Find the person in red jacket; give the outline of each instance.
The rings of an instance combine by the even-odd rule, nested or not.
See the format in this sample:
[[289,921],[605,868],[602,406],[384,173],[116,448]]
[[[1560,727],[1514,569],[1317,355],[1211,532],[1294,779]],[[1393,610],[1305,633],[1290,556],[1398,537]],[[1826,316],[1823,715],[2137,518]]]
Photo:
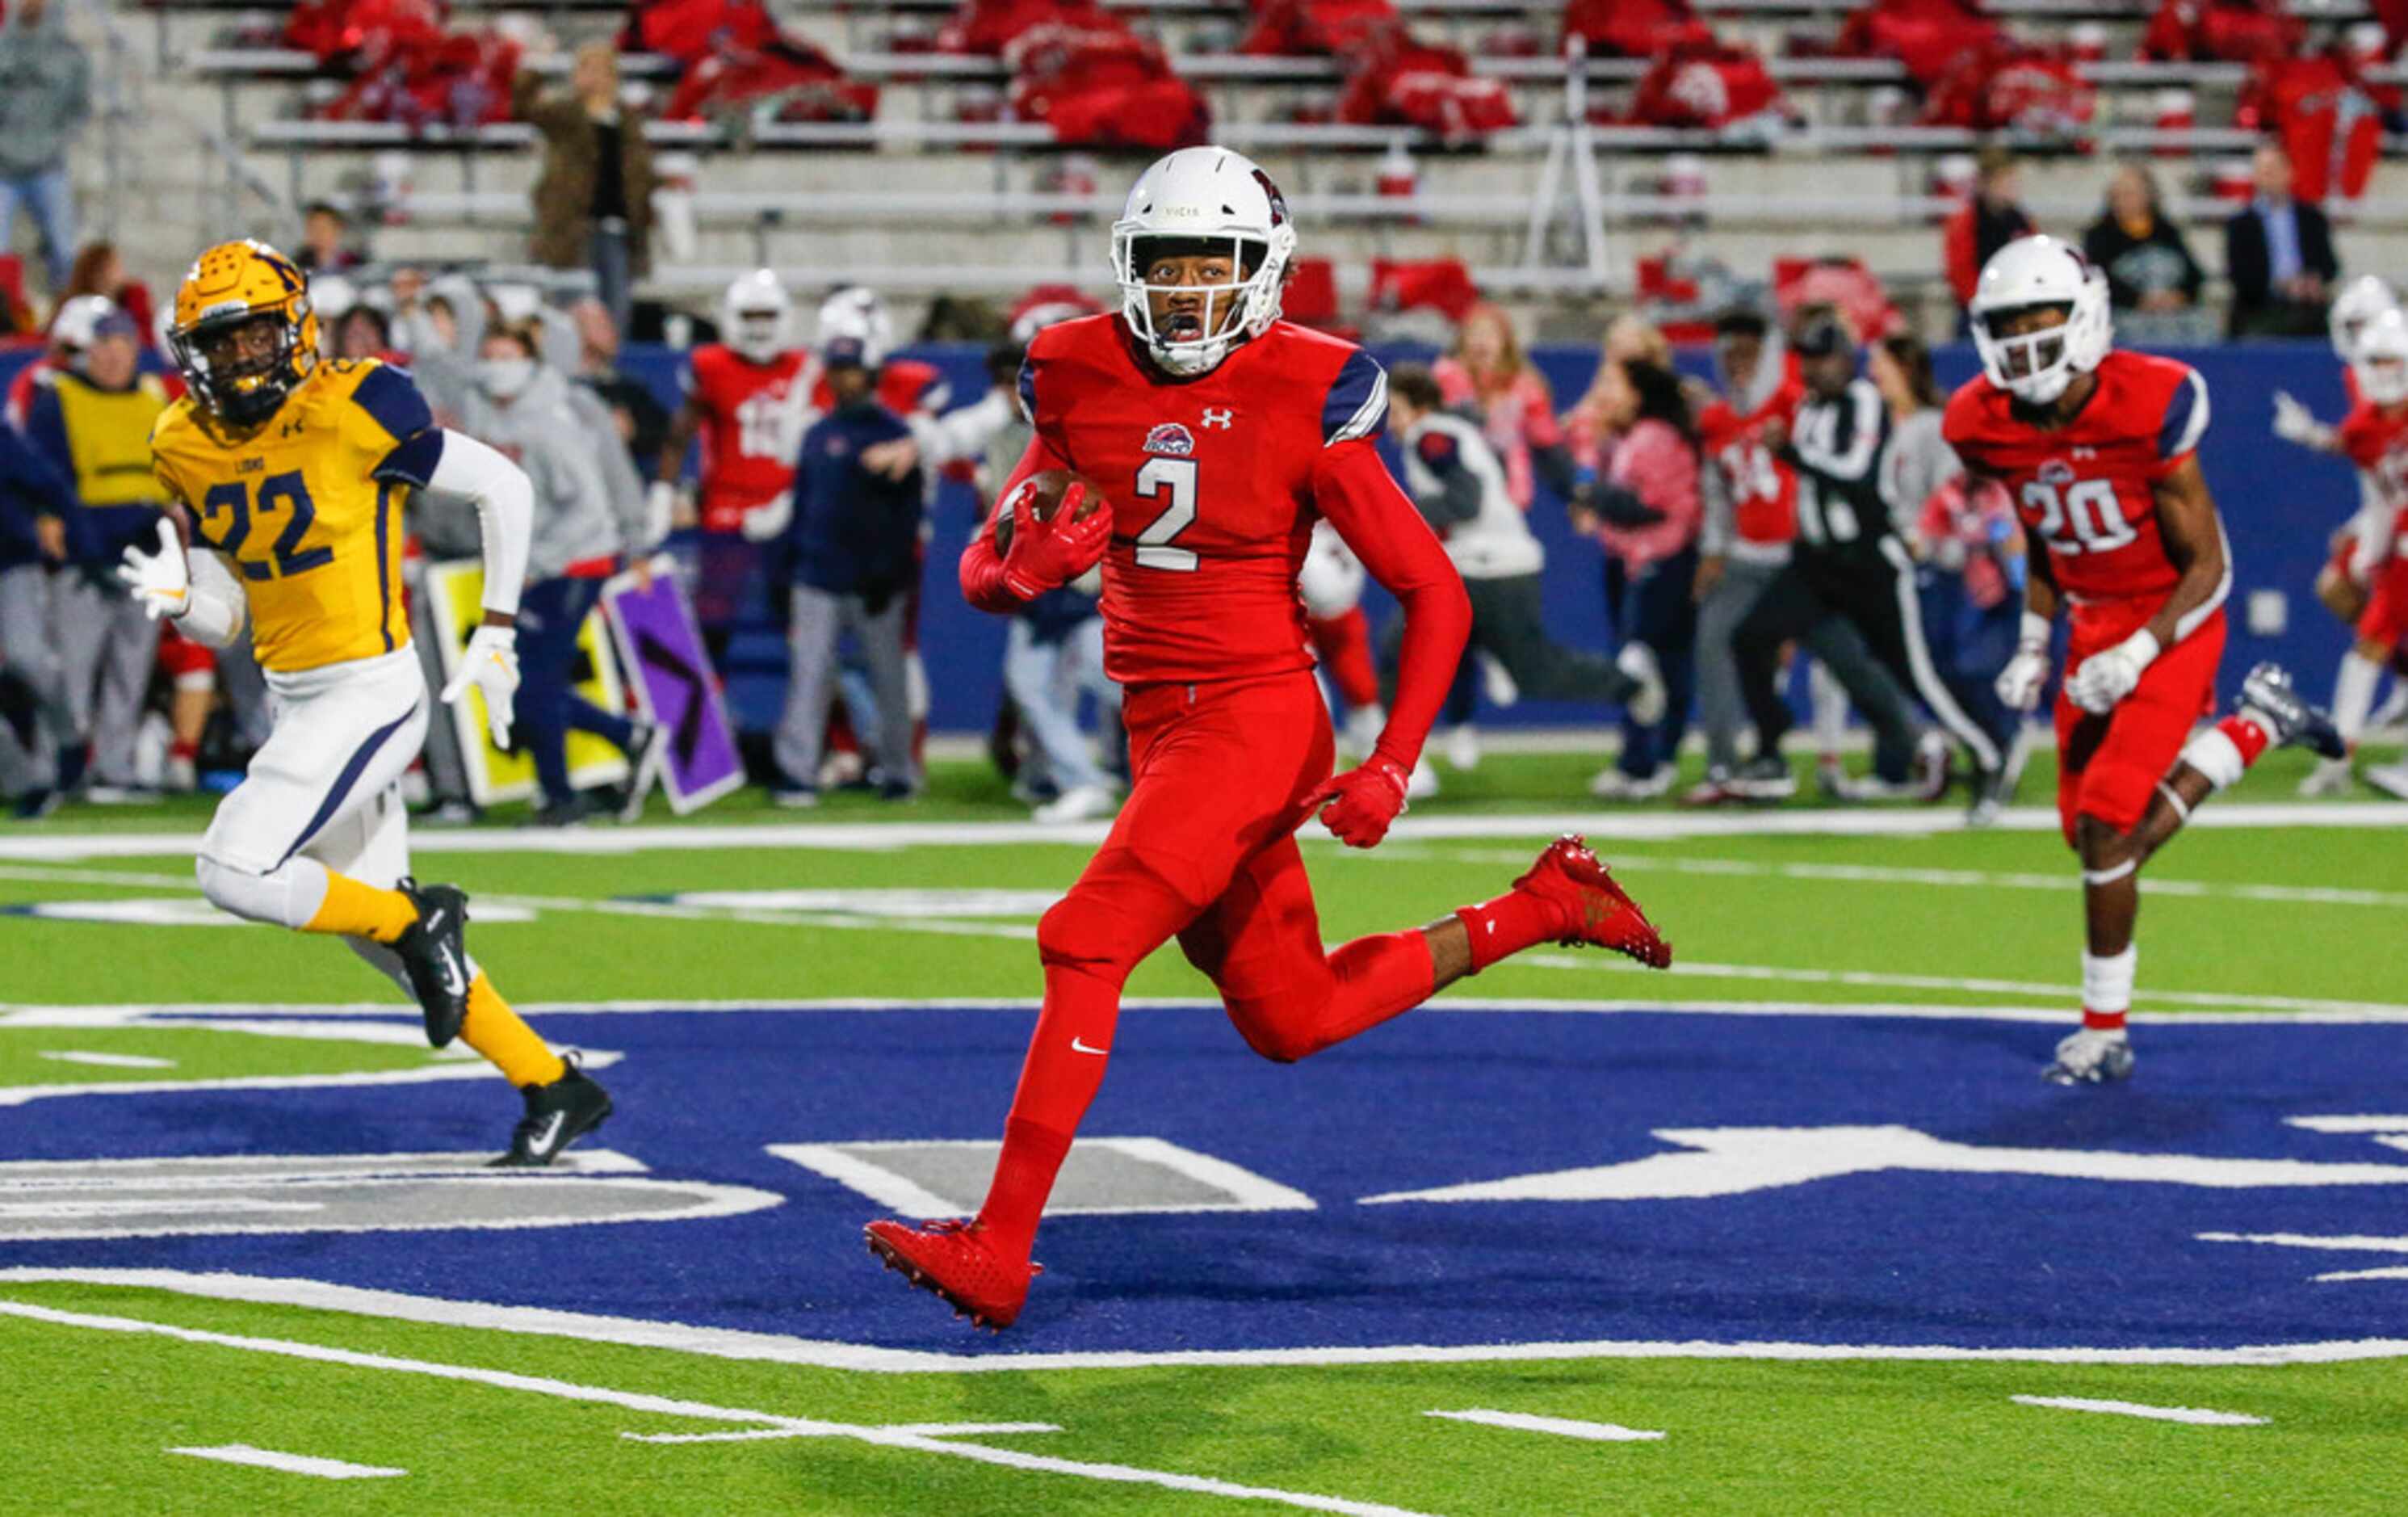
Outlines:
[[[1039,1216],[1110,1059],[1123,984],[1135,965],[1171,938],[1219,987],[1232,1021],[1254,1050],[1280,1062],[1303,1059],[1418,1005],[1442,986],[1542,941],[1592,943],[1663,968],[1671,950],[1579,839],[1558,839],[1504,895],[1420,929],[1365,937],[1326,951],[1295,829],[1314,815],[1349,846],[1376,846],[1405,805],[1407,780],[1466,644],[1470,607],[1460,577],[1375,450],[1386,414],[1386,374],[1361,348],[1280,320],[1280,286],[1296,240],[1284,202],[1266,173],[1240,155],[1210,148],[1174,152],[1140,175],[1111,234],[1122,311],[1054,325],[1034,337],[1017,387],[1036,437],[960,566],[964,594],[980,609],[1007,614],[1101,562],[1107,672],[1123,685],[1134,784],[1108,838],[1075,885],[1039,924],[1046,991],[986,1200],[977,1220],[916,1227],[882,1220],[866,1229],[872,1252],[983,1326],[1008,1326],[1025,1302]],[[1296,579],[1315,520],[1326,519],[1401,606],[1405,622],[1396,698],[1370,758],[1332,779],[1333,735],[1316,682]]]

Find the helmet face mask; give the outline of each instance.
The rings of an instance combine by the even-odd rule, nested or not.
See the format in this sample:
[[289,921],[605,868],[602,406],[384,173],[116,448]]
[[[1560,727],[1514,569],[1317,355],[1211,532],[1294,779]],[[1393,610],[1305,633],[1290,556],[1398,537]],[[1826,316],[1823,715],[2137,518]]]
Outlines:
[[273,250],[254,241],[220,244],[204,253],[178,290],[175,321],[166,335],[171,354],[198,404],[229,425],[246,428],[266,422],[316,365],[319,346],[318,322],[299,269]]
[[[1283,198],[1265,172],[1239,154],[1213,147],[1176,151],[1148,167],[1132,189],[1123,216],[1111,228],[1111,263],[1123,295],[1123,321],[1159,368],[1181,378],[1210,372],[1242,343],[1266,332],[1280,316],[1282,289],[1296,240]],[[1211,265],[1221,264],[1226,277],[1197,282],[1194,274],[1221,272]]]

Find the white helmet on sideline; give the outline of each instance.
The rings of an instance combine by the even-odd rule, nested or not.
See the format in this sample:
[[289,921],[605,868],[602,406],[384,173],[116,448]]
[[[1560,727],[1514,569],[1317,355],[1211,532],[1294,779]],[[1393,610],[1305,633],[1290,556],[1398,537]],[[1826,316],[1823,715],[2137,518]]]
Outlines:
[[[1242,342],[1264,333],[1281,315],[1282,288],[1297,238],[1283,198],[1268,176],[1249,159],[1221,148],[1181,149],[1156,161],[1140,176],[1111,230],[1111,257],[1123,295],[1123,318],[1160,368],[1179,376],[1210,372]],[[1165,285],[1149,282],[1150,265],[1156,257],[1225,252],[1232,258],[1236,276],[1232,282],[1208,285]],[[1184,318],[1172,332],[1155,331],[1151,296],[1171,289],[1204,296],[1202,316]]]
[[723,296],[721,319],[723,340],[727,347],[755,365],[767,363],[789,345],[790,298],[775,272],[765,267],[733,280]]
[[2368,321],[2358,335],[2350,362],[2359,396],[2376,405],[2386,407],[2408,401],[2408,315],[2395,306]]
[[874,370],[882,367],[895,345],[892,317],[878,294],[865,285],[840,288],[824,301],[818,312],[814,341],[822,351],[838,340],[851,340],[861,343],[863,366]]
[[117,311],[116,303],[106,296],[85,295],[71,297],[61,304],[50,325],[48,339],[52,346],[67,353],[79,353],[92,344],[99,321]]
[[2368,274],[2352,281],[2334,299],[2329,311],[2329,326],[2333,351],[2345,362],[2354,361],[2355,350],[2364,329],[2384,312],[2399,309],[2397,297],[2386,282],[2378,276]]
[[[2028,404],[2046,405],[2063,394],[2077,373],[2094,370],[2110,351],[2112,337],[2107,280],[2071,245],[2044,235],[2015,239],[1991,256],[1981,272],[1971,308],[1971,328],[1985,372],[1991,383]],[[1996,329],[2007,318],[2033,308],[2063,307],[2068,314],[2060,324],[2010,338]]]

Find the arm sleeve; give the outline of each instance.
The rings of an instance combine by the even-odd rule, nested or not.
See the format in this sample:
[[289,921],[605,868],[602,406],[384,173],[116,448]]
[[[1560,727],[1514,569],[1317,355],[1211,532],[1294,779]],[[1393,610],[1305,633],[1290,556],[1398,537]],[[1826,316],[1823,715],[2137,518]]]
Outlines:
[[1410,772],[1452,686],[1470,627],[1470,606],[1461,578],[1437,540],[1417,516],[1370,443],[1351,446],[1326,448],[1322,455],[1312,482],[1316,504],[1371,575],[1397,599],[1405,616],[1397,692],[1375,753]]
[[516,614],[528,567],[533,520],[533,485],[524,472],[496,450],[464,434],[446,430],[439,433],[438,459],[425,483],[427,487],[470,499],[479,515],[484,569],[482,604],[484,611],[503,615]]
[[176,621],[177,628],[184,635],[208,647],[222,649],[230,646],[243,628],[247,604],[243,591],[218,554],[201,547],[188,550],[189,599],[187,609]]
[[[958,578],[966,601],[976,609],[1005,615],[1016,612],[1026,603],[1005,587],[1004,556],[996,550],[992,514],[973,534],[958,565]],[[1040,438],[1033,438],[1009,480],[996,492],[995,510],[999,510],[1025,478],[1047,470],[1065,467]]]

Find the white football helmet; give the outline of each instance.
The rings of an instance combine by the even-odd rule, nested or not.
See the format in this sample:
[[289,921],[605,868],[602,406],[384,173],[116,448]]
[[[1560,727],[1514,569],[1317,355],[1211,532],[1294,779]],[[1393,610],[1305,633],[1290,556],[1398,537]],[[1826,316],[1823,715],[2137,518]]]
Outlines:
[[791,299],[774,271],[764,267],[733,281],[723,296],[721,318],[722,338],[727,347],[755,365],[767,363],[789,345]]
[[2376,405],[2388,407],[2408,400],[2408,315],[2395,306],[2369,320],[2359,333],[2350,362],[2359,396]]
[[[1240,344],[1262,334],[1281,316],[1282,288],[1297,238],[1283,198],[1268,176],[1249,159],[1221,148],[1200,147],[1175,151],[1146,168],[1131,190],[1123,215],[1111,227],[1111,258],[1123,296],[1123,318],[1157,364],[1174,375],[1199,375],[1217,367]],[[1231,283],[1204,286],[1151,284],[1145,276],[1155,256],[1226,251],[1234,257],[1238,278]],[[1150,296],[1170,289],[1204,296],[1201,324],[1182,323],[1177,332],[1155,331]]]
[[92,344],[99,321],[117,311],[116,303],[103,295],[85,295],[72,297],[62,303],[52,320],[48,334],[50,343],[64,353],[79,353]]
[[864,366],[875,370],[882,366],[895,346],[892,317],[878,294],[866,286],[853,286],[838,290],[824,301],[818,311],[815,342],[823,351],[833,341],[845,338],[862,343]]
[[[1982,269],[1971,307],[1971,327],[1985,370],[1991,383],[2028,404],[2047,405],[2063,394],[2077,373],[2094,370],[2110,351],[2112,337],[2106,277],[2068,243],[2043,235],[2015,239],[1994,254]],[[2062,323],[2015,337],[2003,336],[1993,325],[2035,307],[2063,307],[2068,313]]]
[[2363,330],[2384,312],[2399,309],[2397,296],[2385,281],[2371,273],[2352,281],[2335,298],[2329,309],[2329,325],[2333,351],[2345,362],[2354,361],[2355,349]]

